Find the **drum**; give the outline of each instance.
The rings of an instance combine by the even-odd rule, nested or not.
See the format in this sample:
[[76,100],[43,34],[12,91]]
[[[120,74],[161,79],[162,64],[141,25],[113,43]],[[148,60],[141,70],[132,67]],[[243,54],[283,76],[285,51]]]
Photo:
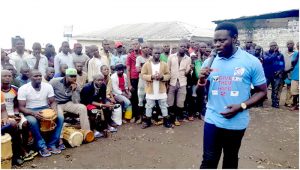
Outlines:
[[89,143],[93,141],[94,141],[95,137],[94,139],[94,133],[90,130],[81,130],[83,129],[80,130],[83,135],[84,142]]
[[83,140],[83,135],[80,131],[75,129],[76,128],[70,127],[64,127],[63,130],[63,139],[65,139],[71,147],[80,146],[82,144]]
[[11,136],[7,133],[2,136],[1,137],[1,169],[11,169],[12,163],[12,149]]
[[44,109],[43,111],[42,109],[42,113],[43,119],[40,120],[40,129],[42,132],[46,132],[51,131],[55,129],[56,125],[55,121],[57,117],[57,115],[53,109]]

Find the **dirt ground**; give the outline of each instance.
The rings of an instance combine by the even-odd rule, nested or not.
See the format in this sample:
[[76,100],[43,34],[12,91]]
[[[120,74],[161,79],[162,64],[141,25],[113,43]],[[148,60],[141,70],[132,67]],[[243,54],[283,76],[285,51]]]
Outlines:
[[[162,169],[167,168],[177,168],[192,169],[199,168],[202,157],[203,120],[196,120],[192,122],[184,122],[182,126],[171,129],[167,129],[162,126],[154,126],[147,129],[141,129],[140,125],[132,124],[122,125],[117,133],[108,138],[103,138],[88,144],[84,144],[76,148],[68,148],[59,155],[53,155],[48,158],[37,157],[32,161],[24,163],[21,167],[14,168],[70,168],[74,169],[97,168],[158,168]],[[270,99],[265,103],[264,108],[254,108],[250,110],[251,121],[243,140],[239,155],[240,159],[239,164],[239,168],[248,168],[252,169],[259,168],[292,168],[299,169],[299,113],[289,111],[284,105],[279,109],[274,109],[270,107]],[[281,105],[284,104],[284,99],[285,91],[283,91]],[[221,167],[221,160],[218,166]]]

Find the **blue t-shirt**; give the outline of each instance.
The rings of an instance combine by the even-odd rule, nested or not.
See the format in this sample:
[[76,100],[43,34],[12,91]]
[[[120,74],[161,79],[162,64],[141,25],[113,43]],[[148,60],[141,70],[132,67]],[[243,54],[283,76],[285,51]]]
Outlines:
[[[220,57],[217,55],[211,67],[213,70],[209,76],[208,79],[210,82],[208,94],[208,100],[206,113],[205,118],[205,122],[216,125],[217,127],[226,129],[235,130],[241,130],[247,128],[249,121],[249,111],[245,110],[237,114],[231,119],[227,119],[220,114],[222,112],[226,110],[225,106],[233,104],[240,104],[245,101],[249,99],[250,95],[250,85],[252,84],[256,86],[266,83],[266,79],[264,73],[262,65],[258,59],[252,55],[238,48],[235,54],[228,59]],[[203,63],[202,68],[206,66],[210,58]]]
[[[299,81],[299,61],[298,59],[297,63],[291,73],[291,78],[292,80],[296,80]],[[297,52],[293,53],[296,54],[292,56],[292,60],[291,61],[297,60],[296,59],[296,57],[299,57],[299,53]]]
[[118,64],[124,64],[122,65],[126,66],[126,63],[127,55],[115,56],[117,55],[112,55],[111,60],[111,64],[109,65],[113,66],[116,66]]

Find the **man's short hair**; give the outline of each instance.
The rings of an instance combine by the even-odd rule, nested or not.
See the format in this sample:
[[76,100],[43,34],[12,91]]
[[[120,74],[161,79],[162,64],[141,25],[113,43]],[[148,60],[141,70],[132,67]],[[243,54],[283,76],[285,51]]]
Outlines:
[[125,66],[122,64],[117,64],[115,67],[115,69],[116,71],[125,70]]
[[228,31],[230,36],[233,37],[236,35],[238,35],[238,30],[235,24],[231,22],[223,22],[219,24],[218,24],[216,28],[215,27],[215,31],[222,30],[226,30]]

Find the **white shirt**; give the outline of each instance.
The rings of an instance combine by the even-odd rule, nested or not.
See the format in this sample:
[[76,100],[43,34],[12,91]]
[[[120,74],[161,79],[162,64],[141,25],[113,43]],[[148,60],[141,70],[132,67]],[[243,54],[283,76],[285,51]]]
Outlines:
[[[167,98],[167,93],[159,93],[159,82],[161,81],[153,80],[153,94],[147,94],[146,92],[146,99],[156,100],[165,99]],[[153,62],[151,62],[152,71],[152,75],[156,75],[154,74],[159,73],[160,69],[160,63],[156,64],[153,64]]]
[[55,73],[60,73],[60,70],[59,69],[61,64],[65,64],[68,65],[68,68],[74,68],[73,59],[72,55],[68,53],[67,55],[62,52],[60,53],[59,53],[55,56],[54,61],[54,65]]
[[[42,54],[39,62],[38,69],[44,77],[45,73],[46,75],[46,70],[48,66],[48,60],[46,56],[43,55]],[[33,69],[36,63],[36,61],[37,61],[35,56],[31,55],[29,56],[25,59],[25,61],[26,63],[30,69]]]
[[31,82],[28,83],[20,87],[18,91],[18,100],[26,100],[26,108],[36,108],[46,106],[48,106],[48,98],[52,97],[54,96],[54,92],[53,88],[50,84],[42,82],[41,83],[41,87],[40,91],[37,91],[32,87]]
[[24,52],[25,53],[21,56],[16,52],[12,52],[14,53],[9,54],[9,58],[15,63],[16,70],[19,75],[20,71],[20,67],[21,68],[24,63],[25,65],[25,60],[29,55],[28,53]]
[[101,59],[93,57],[94,58],[92,58],[88,61],[88,65],[87,67],[88,67],[87,71],[88,75],[88,79],[89,83],[91,81],[93,81],[93,76],[97,74],[102,74],[101,71],[101,67],[103,63]]

